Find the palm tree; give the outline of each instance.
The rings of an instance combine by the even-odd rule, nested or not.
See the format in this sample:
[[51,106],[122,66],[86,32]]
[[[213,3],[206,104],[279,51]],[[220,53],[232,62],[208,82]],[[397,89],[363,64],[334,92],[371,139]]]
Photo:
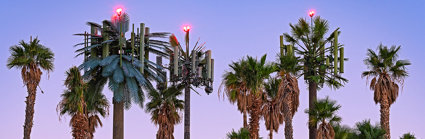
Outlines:
[[240,130],[236,132],[233,130],[227,134],[227,139],[250,139],[250,134],[249,130],[245,128],[241,128]]
[[400,46],[391,46],[391,49],[381,44],[378,47],[378,54],[369,48],[367,54],[368,56],[364,61],[367,66],[368,66],[369,70],[362,73],[362,77],[366,77],[368,79],[371,77],[373,77],[370,84],[370,89],[374,91],[374,99],[375,103],[380,103],[381,109],[380,108],[381,116],[381,127],[386,131],[385,138],[390,139],[390,128],[389,121],[390,107],[396,100],[398,96],[399,90],[399,84],[402,85],[404,81],[404,78],[408,76],[406,66],[412,64],[406,60],[398,60],[398,53],[400,49]]
[[370,120],[364,120],[364,121],[356,123],[356,130],[355,128],[356,133],[354,137],[354,139],[384,139],[385,135],[385,130],[383,129],[378,125],[375,126],[371,125]]
[[219,94],[222,87],[224,92],[224,93],[228,98],[229,102],[233,103],[233,104],[237,103],[238,110],[243,114],[243,128],[244,128],[248,129],[247,116],[248,99],[249,95],[247,95],[248,92],[246,84],[246,78],[244,72],[247,62],[243,59],[237,62],[231,62],[233,63],[228,65],[231,67],[231,71],[227,71],[223,76],[223,80],[219,90]]
[[28,43],[24,42],[23,40],[17,45],[10,47],[11,56],[8,58],[7,65],[8,69],[16,68],[21,70],[21,74],[23,81],[24,85],[27,87],[28,95],[26,98],[26,110],[24,128],[24,139],[30,139],[31,130],[33,125],[34,110],[34,106],[36,98],[36,94],[37,86],[39,86],[40,81],[42,73],[41,69],[47,71],[48,73],[52,71],[54,67],[53,63],[54,59],[54,55],[50,49],[38,43],[41,42],[36,38]]
[[335,137],[333,138],[338,139],[353,139],[353,137],[355,134],[353,130],[349,127],[347,126],[343,126],[339,124],[332,124],[332,128],[333,128],[335,133]]
[[65,85],[68,89],[64,91],[62,95],[62,99],[58,105],[57,110],[61,116],[68,113],[72,118],[70,124],[73,128],[73,134],[74,138],[85,138],[93,139],[93,135],[96,129],[99,125],[102,126],[102,123],[98,114],[104,117],[108,114],[109,103],[104,95],[98,92],[90,92],[94,86],[89,86],[84,82],[79,70],[77,67],[71,67],[66,73],[67,77],[65,81]]
[[299,72],[301,68],[298,64],[299,64],[299,60],[298,58],[291,55],[286,55],[282,54],[280,54],[278,59],[278,63],[276,63],[277,71],[281,81],[279,85],[279,89],[278,90],[281,95],[283,101],[282,110],[284,115],[285,127],[285,138],[288,139],[293,139],[293,132],[292,121],[293,117],[299,106],[299,90],[297,77]]
[[[325,84],[332,88],[336,89],[342,86],[347,80],[339,74],[344,72],[344,66],[343,66],[345,59],[342,44],[338,43],[338,37],[340,33],[339,28],[333,31],[329,36],[325,38],[325,34],[329,31],[328,21],[319,17],[311,18],[311,26],[304,18],[300,18],[297,24],[290,24],[291,30],[291,34],[285,33],[281,37],[285,39],[290,45],[284,45],[281,41],[281,51],[286,51],[290,55],[298,54],[300,57],[300,63],[303,68],[300,75],[304,75],[304,79],[309,86],[309,108],[312,108],[317,100],[317,92],[318,88],[323,88],[324,83]],[[314,139],[316,135],[315,126],[312,124],[309,128],[309,133],[310,139]],[[340,56],[338,56],[338,49],[340,52]],[[339,67],[338,66],[338,61],[340,62]]]
[[405,135],[404,133],[402,137],[399,138],[402,139],[415,139],[417,138],[413,135],[415,134],[409,133],[405,133]]
[[318,125],[317,133],[316,138],[319,139],[334,139],[335,135],[334,128],[333,130],[332,124],[340,123],[341,119],[340,117],[336,115],[336,113],[340,108],[341,106],[336,104],[336,101],[329,100],[329,97],[324,98],[326,99],[319,100],[315,103],[314,107],[311,109],[306,110],[306,114],[307,113],[311,116],[311,120],[309,122],[310,125]]
[[264,90],[265,92],[263,98],[262,114],[264,118],[267,131],[268,129],[269,131],[269,138],[272,139],[273,137],[273,131],[278,132],[278,131],[280,124],[283,124],[283,120],[284,118],[281,107],[282,103],[280,95],[278,91],[279,89],[279,85],[281,84],[281,80],[276,78],[270,78],[264,85]]
[[66,73],[66,79],[64,84],[67,88],[62,95],[62,99],[58,105],[57,111],[60,111],[60,115],[69,114],[72,118],[70,124],[72,127],[72,134],[75,139],[85,139],[88,135],[88,129],[89,127],[88,122],[88,118],[85,114],[86,110],[86,104],[84,100],[84,93],[87,87],[83,80],[79,70],[77,67],[71,67]]
[[250,120],[249,124],[250,136],[253,139],[258,139],[259,137],[259,121],[261,117],[262,113],[261,114],[262,98],[264,90],[264,85],[265,81],[269,78],[270,74],[274,71],[274,67],[270,64],[266,64],[266,55],[263,55],[259,61],[255,58],[248,56],[247,57],[247,61],[246,72],[244,73],[247,78],[246,80],[248,93],[249,97],[248,104],[248,111],[250,115]]
[[146,104],[146,111],[152,115],[151,119],[154,124],[159,126],[159,128],[156,135],[157,139],[174,139],[173,132],[174,134],[174,126],[179,123],[180,123],[181,119],[179,113],[184,107],[184,101],[178,99],[177,97],[181,95],[182,93],[183,86],[173,86],[160,91],[153,89],[151,90],[148,95],[151,101]]

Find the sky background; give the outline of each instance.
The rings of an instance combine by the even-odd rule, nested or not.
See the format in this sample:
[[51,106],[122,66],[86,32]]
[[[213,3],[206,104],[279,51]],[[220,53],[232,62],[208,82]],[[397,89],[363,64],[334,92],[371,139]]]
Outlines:
[[[193,93],[191,101],[191,138],[196,139],[223,139],[228,131],[242,127],[242,116],[234,105],[218,97],[217,93],[224,71],[229,70],[228,64],[247,55],[259,57],[267,53],[268,61],[275,60],[279,47],[279,35],[290,30],[289,23],[296,23],[299,18],[307,18],[308,9],[315,9],[318,15],[328,20],[331,31],[340,26],[341,35],[339,39],[345,46],[345,55],[349,58],[343,76],[350,80],[344,87],[338,90],[323,89],[318,92],[318,98],[330,97],[338,102],[342,107],[337,114],[342,117],[342,124],[353,126],[357,122],[370,118],[373,123],[379,123],[379,106],[373,102],[373,92],[368,89],[365,79],[360,78],[361,72],[367,69],[363,62],[368,48],[375,49],[381,42],[385,45],[401,45],[400,58],[410,60],[412,65],[408,67],[409,77],[405,80],[404,89],[390,109],[391,134],[394,139],[407,132],[413,132],[418,138],[425,138],[425,93],[423,89],[425,73],[424,51],[425,25],[425,1],[315,1],[256,1],[226,0],[204,1],[119,1],[108,0],[100,1],[40,1],[0,1],[1,32],[0,59],[0,120],[0,139],[22,139],[25,105],[26,89],[23,85],[19,70],[6,68],[6,61],[10,55],[8,48],[22,40],[28,41],[31,35],[40,39],[42,44],[50,48],[55,54],[55,68],[48,79],[47,72],[42,75],[41,86],[45,93],[38,92],[35,107],[34,125],[32,131],[32,139],[71,139],[70,117],[64,116],[60,121],[56,108],[64,88],[65,71],[72,66],[77,66],[82,63],[82,58],[74,58],[76,49],[73,45],[82,42],[82,37],[71,35],[89,30],[86,21],[101,23],[102,20],[110,19],[115,6],[121,5],[130,16],[130,22],[138,24],[143,21],[154,32],[171,32],[183,39],[182,25],[188,24],[192,26],[191,35],[192,40],[199,38],[206,43],[207,48],[212,50],[215,61],[215,76],[214,91],[211,95]],[[157,128],[150,120],[150,115],[134,104],[131,109],[125,112],[125,139],[146,139],[155,138]],[[307,116],[304,112],[308,105],[308,88],[300,78],[300,106],[294,118],[294,138],[299,139],[308,138]],[[95,133],[95,138],[112,138],[112,104],[110,116],[102,120],[105,125]],[[174,136],[178,139],[183,139],[183,123],[176,125]],[[267,138],[268,132],[261,121],[260,136]],[[284,130],[282,125],[274,138],[283,138]],[[113,93],[105,88],[104,92],[110,101]]]

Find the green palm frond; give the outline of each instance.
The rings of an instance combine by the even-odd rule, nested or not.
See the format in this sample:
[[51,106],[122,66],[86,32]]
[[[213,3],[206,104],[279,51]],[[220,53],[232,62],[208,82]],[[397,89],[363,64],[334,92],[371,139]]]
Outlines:
[[22,40],[19,44],[20,45],[10,46],[9,50],[11,54],[7,61],[7,66],[9,69],[14,68],[23,69],[21,68],[27,67],[32,63],[44,70],[48,71],[48,72],[52,71],[54,67],[53,63],[54,59],[54,55],[52,51],[48,48],[40,44],[40,40],[37,39],[39,38],[35,38],[35,39],[28,43],[27,43]]
[[309,124],[312,125],[317,125],[322,122],[325,121],[326,123],[335,124],[340,122],[341,120],[341,118],[340,117],[336,115],[336,113],[341,107],[341,106],[336,104],[336,101],[333,101],[328,98],[330,97],[326,97],[325,99],[318,100],[311,109],[307,109],[305,112],[311,116],[311,121],[309,121]]

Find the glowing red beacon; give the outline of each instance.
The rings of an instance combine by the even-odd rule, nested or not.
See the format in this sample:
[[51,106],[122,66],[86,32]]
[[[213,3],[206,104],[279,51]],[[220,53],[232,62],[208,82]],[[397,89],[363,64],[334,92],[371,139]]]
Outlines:
[[192,28],[189,26],[184,26],[183,29],[186,33],[187,32]]
[[310,10],[308,14],[309,14],[310,17],[313,17],[315,15],[315,11],[314,10]]

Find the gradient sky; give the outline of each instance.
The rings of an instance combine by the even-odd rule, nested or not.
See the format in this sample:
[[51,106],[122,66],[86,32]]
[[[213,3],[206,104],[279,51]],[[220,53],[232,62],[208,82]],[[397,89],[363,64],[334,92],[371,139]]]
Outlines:
[[[373,92],[368,89],[366,82],[360,75],[367,68],[363,63],[368,48],[375,49],[381,42],[385,45],[401,45],[400,59],[408,59],[413,63],[408,68],[410,75],[405,81],[403,90],[391,108],[390,121],[392,138],[396,138],[407,132],[414,132],[418,138],[425,138],[425,93],[423,89],[425,73],[424,51],[425,27],[425,1],[336,1],[236,1],[217,0],[205,2],[195,1],[115,1],[111,0],[97,1],[74,0],[70,1],[0,1],[1,32],[0,63],[0,108],[1,114],[0,139],[22,139],[23,131],[26,89],[23,85],[19,70],[6,68],[6,61],[10,55],[8,48],[22,40],[28,41],[30,36],[38,36],[42,44],[51,48],[55,55],[55,68],[49,79],[45,72],[42,77],[41,86],[45,93],[38,93],[35,106],[35,114],[32,135],[34,139],[71,139],[70,117],[64,116],[60,121],[56,109],[64,88],[65,71],[72,66],[78,65],[82,62],[82,58],[75,58],[73,45],[82,42],[82,38],[71,35],[89,30],[85,23],[91,21],[99,23],[113,14],[113,8],[121,4],[130,16],[130,23],[144,22],[154,32],[171,32],[176,34],[179,38],[183,38],[182,25],[187,24],[192,26],[191,35],[192,41],[200,37],[213,52],[215,60],[215,74],[214,93],[209,95],[201,93],[201,97],[193,92],[191,106],[191,138],[196,139],[223,139],[228,131],[242,127],[242,116],[235,106],[217,97],[217,91],[221,81],[221,77],[231,61],[235,61],[246,55],[259,56],[267,53],[269,61],[274,60],[279,46],[279,35],[290,30],[288,23],[296,23],[300,17],[306,18],[308,9],[316,9],[317,14],[328,20],[331,30],[341,27],[340,42],[345,45],[346,55],[350,60],[346,63],[346,72],[342,75],[350,80],[344,87],[338,90],[323,89],[318,92],[319,99],[329,96],[343,106],[338,113],[342,118],[342,124],[353,126],[356,122],[369,119],[374,123],[379,123],[379,106],[373,102]],[[135,104],[131,109],[125,112],[125,139],[149,139],[155,137],[157,127],[151,123],[149,114]],[[300,106],[294,118],[294,138],[303,139],[308,137],[307,116],[304,112],[308,105],[308,95],[306,85],[300,79]],[[95,133],[96,139],[112,138],[112,109],[109,117],[103,120],[104,126]],[[183,123],[176,125],[174,134],[177,139],[183,139]],[[261,121],[260,136],[267,138],[268,132]],[[283,138],[283,125],[275,135],[276,138]],[[106,87],[104,92],[111,101],[111,92]]]

